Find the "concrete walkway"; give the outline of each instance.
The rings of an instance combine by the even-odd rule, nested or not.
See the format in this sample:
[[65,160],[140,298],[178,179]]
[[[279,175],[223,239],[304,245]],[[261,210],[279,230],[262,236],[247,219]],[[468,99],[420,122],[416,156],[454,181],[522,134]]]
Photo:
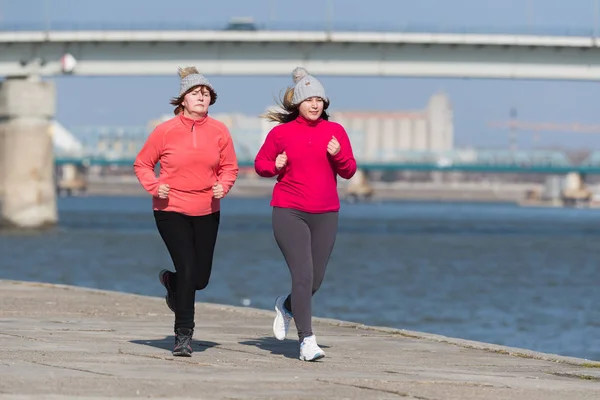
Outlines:
[[327,357],[315,363],[299,362],[295,329],[291,331],[290,340],[278,341],[271,337],[272,312],[252,309],[197,303],[197,323],[193,358],[175,358],[171,356],[173,318],[163,299],[72,287],[0,280],[0,399],[126,399],[130,398],[275,399],[500,399],[555,400],[600,399],[600,363],[393,329],[376,328],[330,320],[315,320],[314,329]]

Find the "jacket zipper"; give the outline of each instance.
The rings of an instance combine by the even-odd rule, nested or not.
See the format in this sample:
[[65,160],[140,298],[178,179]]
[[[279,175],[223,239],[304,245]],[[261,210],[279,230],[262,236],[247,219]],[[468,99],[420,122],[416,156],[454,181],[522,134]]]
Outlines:
[[192,132],[193,140],[193,147],[196,148],[197,148],[196,136],[195,127],[195,120],[192,125],[191,132]]

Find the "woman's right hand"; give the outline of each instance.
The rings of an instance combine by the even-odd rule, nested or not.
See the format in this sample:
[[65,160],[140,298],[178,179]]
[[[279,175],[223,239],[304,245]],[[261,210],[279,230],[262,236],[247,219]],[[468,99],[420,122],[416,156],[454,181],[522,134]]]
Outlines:
[[168,184],[161,184],[159,187],[158,192],[158,196],[160,199],[164,199],[168,198],[169,191],[170,187]]
[[285,151],[284,151],[276,157],[275,164],[277,170],[280,170],[287,165],[287,156]]

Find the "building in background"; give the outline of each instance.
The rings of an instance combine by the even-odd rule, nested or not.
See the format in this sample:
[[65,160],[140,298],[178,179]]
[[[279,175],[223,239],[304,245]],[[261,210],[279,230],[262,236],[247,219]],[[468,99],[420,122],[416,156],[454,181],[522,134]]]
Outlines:
[[262,122],[259,116],[236,113],[218,113],[216,114],[210,114],[212,118],[216,119],[226,125],[232,137],[237,155],[238,159],[243,160],[253,160],[263,141],[262,132]]
[[[439,92],[431,97],[427,106],[424,110],[410,111],[347,111],[341,110],[331,112],[331,119],[343,125],[349,134],[356,150],[357,158],[368,160],[396,160],[401,152],[408,151],[442,152],[452,150],[454,140],[453,113],[450,101],[447,95]],[[361,146],[355,144],[356,140],[360,140]]]

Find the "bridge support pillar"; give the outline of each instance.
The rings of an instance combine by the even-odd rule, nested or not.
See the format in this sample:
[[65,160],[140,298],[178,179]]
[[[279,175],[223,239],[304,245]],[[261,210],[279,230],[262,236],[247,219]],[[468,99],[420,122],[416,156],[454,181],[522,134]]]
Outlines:
[[0,226],[23,228],[39,228],[54,225],[58,220],[54,179],[54,160],[52,139],[50,135],[50,123],[55,113],[55,83],[28,78],[19,78],[0,81]]
[[352,202],[361,200],[370,199],[373,195],[373,188],[369,183],[367,175],[365,171],[361,169],[358,169],[355,174],[353,178],[350,179],[346,193],[346,199]]
[[60,173],[56,180],[57,180],[57,191],[59,195],[71,196],[75,193],[84,193],[87,187],[87,183],[83,173],[78,165],[69,163],[70,164],[65,164],[60,167]]
[[567,206],[582,204],[587,204],[592,200],[593,194],[589,188],[585,184],[585,176],[578,172],[573,172],[566,175],[564,179],[564,186],[561,194],[563,204]]

